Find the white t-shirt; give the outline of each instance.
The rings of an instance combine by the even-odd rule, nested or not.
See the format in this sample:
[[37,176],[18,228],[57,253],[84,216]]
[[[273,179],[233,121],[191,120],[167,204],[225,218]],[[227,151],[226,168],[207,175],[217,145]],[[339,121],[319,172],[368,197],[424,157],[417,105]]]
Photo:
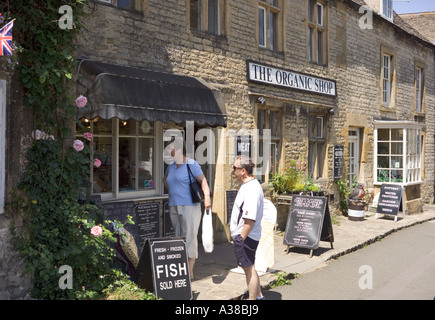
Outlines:
[[244,219],[254,220],[255,222],[248,236],[254,240],[259,241],[261,237],[261,222],[263,215],[263,201],[264,197],[262,188],[257,179],[253,179],[246,182],[241,186],[237,194],[232,211],[230,226],[230,230],[232,238],[242,233],[244,223]]

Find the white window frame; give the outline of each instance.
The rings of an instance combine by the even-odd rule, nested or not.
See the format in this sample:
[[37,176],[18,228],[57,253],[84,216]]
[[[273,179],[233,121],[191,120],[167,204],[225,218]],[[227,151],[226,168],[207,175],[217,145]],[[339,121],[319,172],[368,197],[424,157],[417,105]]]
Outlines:
[[[392,56],[388,54],[384,53],[382,53],[382,105],[388,108],[391,104],[391,93],[392,83],[391,79],[392,63]],[[388,61],[388,63],[385,62]]]
[[421,113],[423,111],[422,108],[423,88],[423,69],[419,67],[417,67],[415,72],[416,81],[416,111],[417,113]]
[[6,168],[5,164],[6,160],[6,155],[5,151],[6,145],[6,101],[7,101],[6,96],[7,92],[6,91],[6,80],[0,79],[0,214],[4,213],[5,195],[5,186],[6,178],[5,180]]
[[[259,12],[258,10],[258,40],[258,47],[276,51],[282,50],[282,7],[282,0],[260,0],[258,3]],[[260,26],[260,22],[261,18],[264,21],[263,26]],[[260,42],[260,36],[263,35],[263,42]]]
[[[315,12],[317,19],[316,17],[317,22],[316,20],[318,26],[323,26],[324,20],[324,8],[323,4],[319,3],[316,3],[316,12]],[[320,18],[320,22],[318,21],[319,19],[319,8],[321,13]]]
[[[90,168],[91,195],[100,195],[103,201],[114,200],[131,199],[149,197],[161,196],[163,187],[162,179],[163,163],[162,130],[162,126],[160,122],[154,122],[154,153],[154,174],[153,179],[154,189],[144,190],[120,191],[119,188],[119,138],[132,138],[136,139],[136,156],[137,158],[138,146],[138,141],[142,136],[123,134],[119,134],[119,119],[115,118],[112,118],[112,132],[109,134],[93,134],[93,137],[110,138],[112,139],[112,191],[101,193],[93,193],[93,168]],[[82,138],[83,134],[78,134],[76,138]],[[142,137],[147,139],[147,135]],[[137,167],[136,169],[136,177],[137,175]]]
[[308,39],[307,47],[308,61],[323,66],[328,64],[328,56],[327,25],[327,18],[325,21],[325,4],[321,3],[316,0],[309,0],[308,3],[307,28],[308,26],[307,41]]
[[[267,27],[266,29],[267,21],[267,17],[266,15],[267,11],[265,7],[261,6],[259,6],[258,19],[259,17],[259,33],[258,37],[259,45],[260,47],[265,48],[267,47]],[[261,15],[263,18],[263,25],[261,29],[260,23],[260,19]],[[262,33],[263,42],[261,42],[261,35]]]
[[[403,185],[403,186],[419,184],[423,183],[422,174],[423,157],[422,150],[423,152],[422,130],[421,126],[412,122],[396,122],[392,123],[387,121],[379,121],[375,123],[374,136],[374,178],[373,176],[374,185],[380,185],[384,183]],[[386,129],[390,130],[390,136],[388,141],[381,141],[381,143],[389,143],[389,153],[381,154],[381,156],[390,157],[401,157],[402,159],[403,167],[394,167],[390,159],[389,168],[378,168],[378,143],[380,142],[378,139],[378,129]],[[403,136],[402,140],[391,140],[391,129],[403,129]],[[402,181],[391,181],[391,171],[395,170],[402,170]],[[402,142],[402,149],[400,154],[392,154],[391,143],[399,143]],[[389,179],[387,181],[378,181],[378,170],[387,170]]]
[[360,132],[359,128],[349,128],[348,139],[348,182],[349,186],[351,186],[356,176],[357,181],[359,177],[360,165],[360,147],[361,143],[360,140]]
[[381,15],[387,19],[391,21],[393,21],[393,0],[380,0]]

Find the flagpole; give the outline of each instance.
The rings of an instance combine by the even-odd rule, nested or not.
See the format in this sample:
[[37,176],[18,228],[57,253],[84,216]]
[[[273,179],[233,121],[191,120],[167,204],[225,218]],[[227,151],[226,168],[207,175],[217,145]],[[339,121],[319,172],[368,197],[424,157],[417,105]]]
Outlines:
[[[15,18],[13,19],[6,24],[5,23],[4,27],[11,23],[12,22],[13,22],[17,19]],[[3,28],[3,27],[2,26],[2,28]]]
[[15,17],[14,19],[10,21],[1,28],[0,29],[1,30],[2,30],[6,27],[11,23],[13,23],[16,19]]

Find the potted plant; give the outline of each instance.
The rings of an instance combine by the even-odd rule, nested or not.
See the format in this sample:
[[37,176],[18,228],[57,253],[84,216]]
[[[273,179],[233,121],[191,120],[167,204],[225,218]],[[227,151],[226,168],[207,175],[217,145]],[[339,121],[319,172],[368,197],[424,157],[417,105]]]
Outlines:
[[286,165],[284,169],[282,169],[277,173],[273,175],[271,180],[269,181],[272,186],[272,190],[275,195],[280,194],[291,194],[294,192],[296,184],[300,181],[303,176],[302,164],[300,161],[299,164],[294,160],[290,160]]

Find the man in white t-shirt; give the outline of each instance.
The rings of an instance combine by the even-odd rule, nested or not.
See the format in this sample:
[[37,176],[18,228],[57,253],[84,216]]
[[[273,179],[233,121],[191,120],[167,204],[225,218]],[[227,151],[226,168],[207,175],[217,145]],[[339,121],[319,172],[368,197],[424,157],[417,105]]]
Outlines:
[[263,201],[264,197],[262,188],[259,182],[252,174],[254,165],[248,157],[241,156],[237,158],[233,166],[233,175],[242,182],[234,203],[231,217],[230,228],[231,235],[233,239],[236,258],[239,266],[244,270],[248,288],[250,300],[263,299],[261,290],[259,277],[255,268],[255,255],[258,244],[261,237],[261,222],[263,214]]

